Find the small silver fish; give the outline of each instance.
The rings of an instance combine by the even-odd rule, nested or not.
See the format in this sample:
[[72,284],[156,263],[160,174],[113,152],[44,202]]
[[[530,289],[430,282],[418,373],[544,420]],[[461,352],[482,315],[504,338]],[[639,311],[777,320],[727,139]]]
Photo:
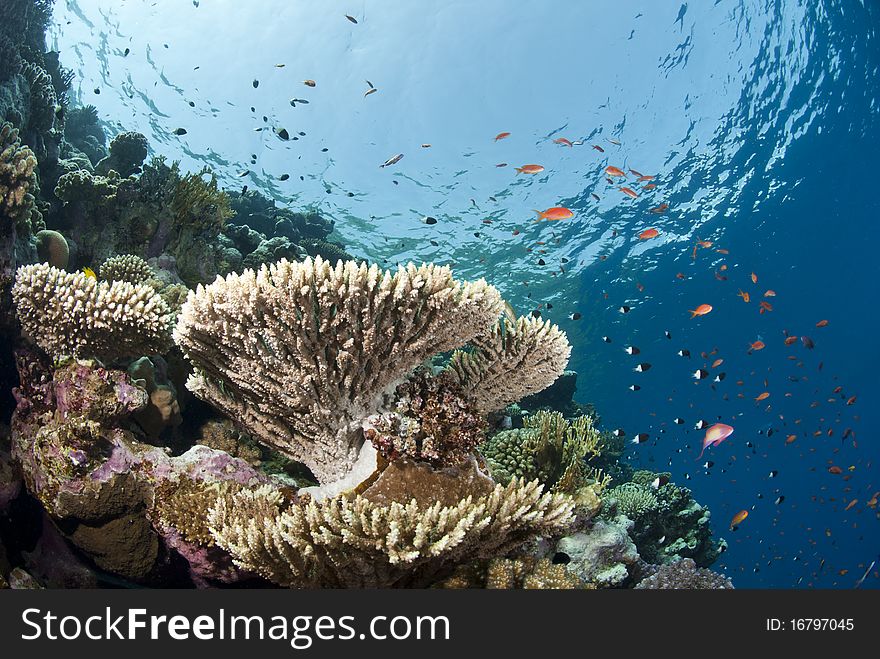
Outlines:
[[380,165],[380,168],[382,168],[393,165],[399,162],[404,156],[404,154],[400,153],[393,156]]

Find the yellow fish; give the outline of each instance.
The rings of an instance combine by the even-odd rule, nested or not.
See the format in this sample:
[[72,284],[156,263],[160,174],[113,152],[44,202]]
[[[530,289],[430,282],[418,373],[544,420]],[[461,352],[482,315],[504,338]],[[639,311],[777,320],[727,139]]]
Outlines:
[[86,277],[93,279],[97,279],[96,274],[92,268],[88,267],[84,267],[82,270]]

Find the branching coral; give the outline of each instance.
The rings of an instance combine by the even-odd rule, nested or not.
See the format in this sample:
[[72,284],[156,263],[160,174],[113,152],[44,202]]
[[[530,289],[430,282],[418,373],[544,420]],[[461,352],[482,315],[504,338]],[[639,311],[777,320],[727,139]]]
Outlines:
[[175,339],[198,370],[187,383],[189,389],[239,421],[256,439],[306,464],[322,483],[340,478],[353,467],[363,447],[362,419],[379,410],[381,402],[413,368],[431,355],[463,344],[490,325],[501,309],[499,292],[481,280],[472,284],[456,282],[448,268],[431,265],[401,267],[395,274],[354,262],[338,263],[335,268],[319,258],[301,263],[284,262],[220,279],[191,293],[179,316]]
[[107,259],[101,264],[99,272],[101,279],[108,281],[124,281],[133,284],[142,284],[154,277],[155,273],[151,266],[138,256],[128,254],[114,256]]
[[[171,209],[178,223],[183,224],[192,223],[197,230],[206,229],[217,233],[224,227],[226,222],[232,215],[228,195],[217,187],[216,176],[206,167],[200,172],[187,174],[179,178],[171,202]],[[205,175],[210,176],[210,181],[205,180]]]
[[507,486],[498,485],[491,493],[475,498],[468,497],[452,507],[418,505],[416,501],[379,506],[362,497],[339,496],[320,502],[289,504],[279,491],[268,486],[229,494],[221,492],[207,519],[215,542],[231,553],[237,565],[259,573],[281,585],[292,587],[342,586],[355,587],[421,586],[431,584],[464,558],[480,559],[498,556],[537,533],[559,533],[571,519],[571,501],[565,496],[543,493],[540,484],[514,481]]
[[514,324],[505,319],[497,323],[492,330],[479,336],[472,341],[473,351],[458,350],[453,355],[447,371],[449,377],[458,383],[481,411],[489,412],[501,409],[528,394],[537,392],[549,386],[563,371],[569,359],[571,348],[563,332],[549,322],[533,318],[520,317]]
[[634,588],[639,589],[733,589],[733,585],[730,579],[723,575],[704,568],[698,568],[695,562],[689,557],[676,562],[660,566],[656,573],[640,581]]
[[592,417],[582,416],[569,423],[560,413],[541,411],[525,419],[526,428],[499,432],[482,445],[480,450],[488,462],[494,478],[504,484],[514,477],[530,479],[535,478],[559,491],[573,493],[593,479],[603,487],[605,482],[601,475],[590,470],[587,462],[601,453],[601,433],[594,427]]
[[115,202],[115,197],[120,180],[118,176],[112,173],[107,176],[90,175],[86,170],[76,170],[65,174],[59,178],[54,191],[57,198],[64,202],[81,204],[86,203],[104,207]]
[[606,498],[617,500],[617,510],[636,522],[644,522],[649,517],[657,513],[659,509],[659,502],[656,495],[649,487],[632,482],[622,484],[609,490]]
[[107,361],[123,357],[164,352],[169,347],[171,325],[168,307],[150,286],[133,286],[126,282],[99,282],[81,273],[67,273],[45,263],[19,267],[12,291],[17,313],[23,329],[40,347],[53,356],[70,355],[92,357]]
[[21,72],[27,81],[30,89],[30,111],[28,124],[30,129],[41,133],[50,130],[54,127],[56,113],[59,106],[51,76],[45,69],[35,63],[24,63]]
[[8,123],[4,123],[0,128],[0,215],[4,215],[20,229],[27,231],[39,220],[40,215],[36,208],[33,193],[36,187],[36,175],[37,159],[29,148],[21,145],[18,130]]

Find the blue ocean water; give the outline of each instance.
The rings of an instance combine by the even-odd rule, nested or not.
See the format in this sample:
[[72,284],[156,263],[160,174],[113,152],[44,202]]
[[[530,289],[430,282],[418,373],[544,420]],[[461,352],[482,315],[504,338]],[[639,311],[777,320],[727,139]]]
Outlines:
[[[191,170],[210,165],[226,188],[248,186],[298,210],[308,206],[333,219],[349,253],[390,265],[409,260],[450,263],[460,278],[487,277],[520,313],[539,312],[565,329],[574,347],[571,367],[579,372],[577,400],[595,403],[605,427],[650,435],[648,442],[629,446],[625,456],[635,465],[667,471],[713,511],[713,526],[731,544],[718,563],[740,587],[853,587],[880,551],[877,383],[875,222],[880,215],[873,176],[880,138],[880,7],[872,0],[778,0],[626,3],[625,7],[560,0],[535,3],[460,0],[360,2],[59,0],[49,43],[76,74],[74,93],[114,129],[143,131],[155,151]],[[693,427],[700,419],[735,426],[732,437],[697,461],[703,432]],[[532,209],[571,208],[572,219],[536,223]],[[785,334],[810,337],[816,347],[784,343]],[[513,167],[540,163],[542,173],[517,175]],[[733,533],[728,521],[741,509],[750,513]],[[627,171],[627,178],[605,179],[608,165]],[[687,311],[710,303],[712,313],[692,319]],[[697,382],[691,374],[702,366],[711,376]],[[651,227],[660,235],[641,241],[638,234]],[[880,588],[875,571],[861,587]],[[281,141],[274,130],[282,128],[297,139]],[[627,344],[641,348],[638,357],[625,354]],[[632,371],[640,361],[652,364],[647,372]],[[401,152],[398,164],[378,166]],[[655,178],[641,182],[630,169]],[[759,314],[761,300],[773,309]]]

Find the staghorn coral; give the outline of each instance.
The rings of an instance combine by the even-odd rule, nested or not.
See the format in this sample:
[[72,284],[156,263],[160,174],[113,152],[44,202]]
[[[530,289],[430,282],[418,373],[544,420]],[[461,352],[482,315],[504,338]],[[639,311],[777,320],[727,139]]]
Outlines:
[[62,234],[56,231],[50,230],[41,230],[35,235],[37,255],[40,260],[62,270],[67,268],[70,255],[70,249],[66,240]]
[[497,557],[535,534],[560,532],[571,519],[571,502],[565,496],[543,493],[539,483],[514,481],[507,486],[497,485],[491,493],[475,498],[469,497],[450,507],[395,503],[385,506],[374,504],[362,497],[338,496],[324,501],[290,504],[277,489],[268,486],[234,493],[220,492],[209,514],[209,527],[216,543],[231,553],[236,564],[287,587],[390,587],[430,585],[462,560]]
[[170,344],[171,321],[168,307],[150,287],[133,285],[126,282],[99,282],[81,273],[67,273],[45,263],[19,267],[12,292],[16,310],[23,329],[44,351],[55,356],[70,355],[93,357],[106,361],[128,356],[165,352]]
[[734,589],[732,581],[726,576],[704,568],[698,568],[696,563],[691,558],[685,558],[676,562],[660,566],[656,573],[640,581],[634,588],[639,589]]
[[105,281],[122,281],[134,284],[144,284],[154,277],[155,273],[150,265],[138,256],[129,254],[113,256],[107,259],[100,265],[99,276]]
[[142,165],[148,154],[148,143],[146,138],[143,134],[131,131],[118,134],[111,140],[109,148],[109,155],[95,165],[96,172],[103,175],[108,175],[111,170],[116,172],[123,178],[139,173]]
[[240,458],[253,465],[259,465],[262,461],[262,452],[259,446],[247,436],[238,431],[230,420],[217,420],[213,419],[205,422],[199,428],[196,443],[223,451],[233,457]]
[[561,330],[550,322],[533,318],[519,317],[514,324],[505,318],[497,323],[492,330],[479,336],[472,341],[473,351],[458,350],[453,355],[447,368],[447,377],[461,386],[467,395],[472,398],[478,409],[486,413],[499,410],[529,394],[544,390],[563,372],[571,352],[571,347]]
[[36,208],[33,194],[37,185],[36,175],[37,159],[29,148],[21,145],[18,130],[8,123],[3,123],[0,127],[0,216],[4,216],[15,225],[20,232],[26,233],[40,221],[40,213]]
[[342,478],[351,471],[365,447],[361,425],[363,419],[378,410],[385,394],[391,393],[401,379],[427,357],[463,344],[490,325],[502,306],[498,291],[481,280],[472,284],[456,282],[448,268],[431,265],[401,267],[395,274],[354,262],[338,263],[335,268],[319,258],[296,264],[284,261],[239,275],[230,275],[191,293],[179,316],[174,338],[198,370],[186,384],[191,391],[236,419],[258,440],[307,465],[322,484]]

